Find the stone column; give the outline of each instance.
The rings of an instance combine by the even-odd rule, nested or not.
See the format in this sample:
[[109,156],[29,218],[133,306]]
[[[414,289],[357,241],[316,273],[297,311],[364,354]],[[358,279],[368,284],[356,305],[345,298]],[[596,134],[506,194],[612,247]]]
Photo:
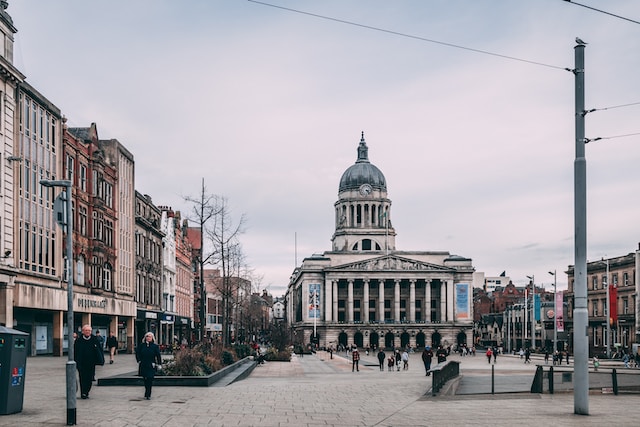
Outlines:
[[410,282],[410,291],[409,312],[409,321],[411,322],[415,322],[415,300],[416,302],[415,293],[415,279],[411,279]]
[[126,333],[127,339],[126,337],[127,348],[126,353],[131,355],[134,351],[134,335],[135,317],[125,317],[126,325]]
[[13,320],[14,320],[13,310],[14,292],[15,286],[13,282],[13,278],[3,274],[4,275],[0,275],[0,325],[3,325],[9,328],[14,328]]
[[447,317],[447,321],[452,322],[454,321],[454,305],[453,290],[454,286],[453,285],[453,281],[449,282],[447,282],[446,287],[446,297]]
[[332,281],[325,278],[324,285],[324,317],[326,322],[331,322],[332,320],[333,299],[332,294]]
[[396,279],[394,281],[395,285],[394,286],[394,319],[396,323],[400,322],[400,280]]
[[446,322],[447,320],[447,307],[446,288],[447,282],[445,281],[441,281],[440,296],[440,321],[442,322]]
[[385,318],[384,315],[384,280],[379,279],[378,300],[378,316],[379,322],[384,323]]
[[361,318],[364,323],[368,323],[369,321],[369,279],[365,279],[364,282],[363,298],[364,300],[362,305],[361,303]]
[[333,308],[333,318],[336,322],[338,319],[338,281],[333,279],[332,283],[333,293],[332,298],[333,298],[332,302]]
[[431,280],[425,280],[425,298],[423,310],[424,312],[424,318],[425,322],[431,322]]
[[[61,311],[53,311],[53,323],[52,327],[53,339],[53,355],[59,357],[63,356],[64,329],[64,324],[65,312]],[[70,328],[70,333],[69,342],[73,345],[73,328]]]
[[353,294],[353,279],[349,279],[348,282],[348,298],[347,313],[347,317],[348,323],[353,323],[354,319],[353,312],[354,312],[353,299],[354,301]]

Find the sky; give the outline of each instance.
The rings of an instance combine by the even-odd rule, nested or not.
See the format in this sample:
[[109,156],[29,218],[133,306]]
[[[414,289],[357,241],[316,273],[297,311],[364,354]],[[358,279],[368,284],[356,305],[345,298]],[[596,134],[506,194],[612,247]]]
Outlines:
[[[269,0],[264,3],[245,0],[9,0],[8,10],[16,27],[14,63],[31,84],[62,111],[70,127],[86,127],[96,122],[100,139],[117,138],[135,157],[137,192],[150,195],[154,203],[187,213],[190,208],[184,197],[199,195],[203,178],[208,193],[226,197],[235,221],[245,214],[246,226],[241,241],[257,287],[282,296],[295,266],[305,257],[330,250],[340,176],[355,160],[362,131],[369,148],[369,158],[386,176],[398,251],[445,251],[472,259],[475,270],[491,277],[504,272],[519,286],[530,276],[550,290],[555,270],[559,290],[567,287],[566,268],[574,263],[575,86],[573,73],[575,37],[585,40],[585,108],[598,110],[585,116],[586,138],[600,140],[587,143],[587,260],[625,255],[638,249],[640,135],[623,136],[640,132],[640,25],[561,0],[514,1],[510,0]],[[584,1],[580,3],[640,22],[640,2],[633,0]]]

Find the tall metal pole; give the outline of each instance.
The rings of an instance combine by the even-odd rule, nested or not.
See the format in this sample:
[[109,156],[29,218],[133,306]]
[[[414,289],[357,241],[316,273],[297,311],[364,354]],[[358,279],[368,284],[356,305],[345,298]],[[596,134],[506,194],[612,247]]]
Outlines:
[[74,351],[74,343],[73,339],[74,325],[73,298],[73,279],[74,275],[73,262],[73,247],[72,240],[73,226],[72,203],[72,182],[69,180],[40,180],[40,184],[48,188],[57,187],[65,187],[66,209],[65,224],[60,224],[66,226],[66,256],[65,260],[67,269],[67,324],[68,360],[66,364],[66,393],[67,415],[67,425],[76,425],[76,365]]
[[606,261],[606,288],[605,286],[606,294],[606,307],[605,311],[606,315],[606,350],[607,358],[610,359],[611,357],[610,342],[611,332],[610,328],[611,324],[610,301],[610,292],[609,269],[609,258]]
[[586,201],[586,174],[585,141],[585,97],[584,42],[576,39],[577,44],[574,48],[575,60],[575,67],[573,71],[575,78],[575,149],[574,172],[574,286],[574,321],[573,336],[574,358],[574,414],[589,415],[589,409],[588,394],[589,390],[588,373],[588,322],[587,299],[587,261],[586,250],[587,246]]
[[[554,302],[554,335],[553,342],[554,348],[552,353],[555,354],[555,351],[557,351],[557,319],[558,314],[557,299],[556,297],[557,293],[557,270],[552,271],[554,272],[550,272],[548,273],[554,276],[554,292],[553,296]],[[562,311],[563,307],[561,307]]]
[[536,349],[536,339],[535,334],[536,318],[535,295],[535,276],[526,276],[531,279],[532,289],[532,298],[531,321],[531,331],[532,349]]
[[73,279],[74,275],[72,235],[73,229],[72,200],[72,195],[71,180],[66,187],[67,233],[66,235],[68,288],[67,289],[67,306],[68,352],[68,361],[66,365],[67,415],[67,425],[76,425],[76,366],[73,341],[74,320],[73,301]]

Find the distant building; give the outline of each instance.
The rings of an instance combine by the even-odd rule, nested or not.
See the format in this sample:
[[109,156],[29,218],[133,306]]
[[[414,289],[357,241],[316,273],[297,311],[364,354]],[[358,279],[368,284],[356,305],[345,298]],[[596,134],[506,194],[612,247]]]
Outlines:
[[[589,349],[590,356],[596,355],[600,356],[605,355],[608,341],[611,354],[619,350],[629,352],[634,343],[640,343],[640,306],[638,302],[640,297],[640,248],[634,252],[624,255],[587,263],[587,298]],[[574,332],[573,327],[573,310],[575,306],[575,288],[574,265],[568,267],[568,289],[566,296],[569,307],[566,325],[572,337]],[[607,338],[607,320],[612,335]],[[607,290],[609,294],[609,310],[607,314]]]
[[358,146],[356,162],[343,173],[338,188],[338,200],[334,205],[335,231],[332,238],[332,250],[306,257],[292,273],[286,295],[286,315],[292,328],[293,340],[300,344],[330,347],[355,345],[359,347],[418,347],[444,345],[471,344],[473,317],[471,302],[474,270],[471,259],[440,251],[401,251],[396,249],[395,241],[396,231],[392,224],[391,201],[388,197],[386,179],[382,172],[369,161],[367,146],[363,135]]

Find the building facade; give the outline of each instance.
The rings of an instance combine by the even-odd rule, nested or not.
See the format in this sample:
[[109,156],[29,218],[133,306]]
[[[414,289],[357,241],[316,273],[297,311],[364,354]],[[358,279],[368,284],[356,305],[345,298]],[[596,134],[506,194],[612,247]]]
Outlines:
[[293,271],[286,295],[286,317],[292,329],[292,338],[296,343],[324,347],[350,346],[391,348],[401,346],[423,347],[427,345],[471,345],[473,318],[471,302],[474,270],[471,259],[454,255],[444,251],[430,251],[410,252],[396,249],[395,240],[396,232],[392,225],[391,201],[388,197],[386,179],[380,170],[369,161],[367,146],[363,134],[357,149],[357,161],[342,174],[338,191],[338,200],[334,205],[335,231],[332,238],[332,250],[305,258],[300,266]]
[[[638,300],[640,293],[640,281],[638,276],[640,269],[640,249],[625,255],[587,263],[587,299],[588,321],[589,355],[604,356],[608,347],[611,354],[618,351],[629,352],[635,344],[640,343],[640,311]],[[573,315],[575,292],[574,266],[568,266],[568,284],[567,301],[569,306],[567,324],[572,338],[573,330]]]
[[135,191],[135,252],[136,292],[135,299],[137,306],[137,311],[135,333],[135,342],[141,342],[146,332],[153,332],[156,336],[160,327],[160,320],[162,316],[162,286],[163,252],[162,248],[164,235],[160,228],[161,216],[161,210],[154,205],[150,196]]

